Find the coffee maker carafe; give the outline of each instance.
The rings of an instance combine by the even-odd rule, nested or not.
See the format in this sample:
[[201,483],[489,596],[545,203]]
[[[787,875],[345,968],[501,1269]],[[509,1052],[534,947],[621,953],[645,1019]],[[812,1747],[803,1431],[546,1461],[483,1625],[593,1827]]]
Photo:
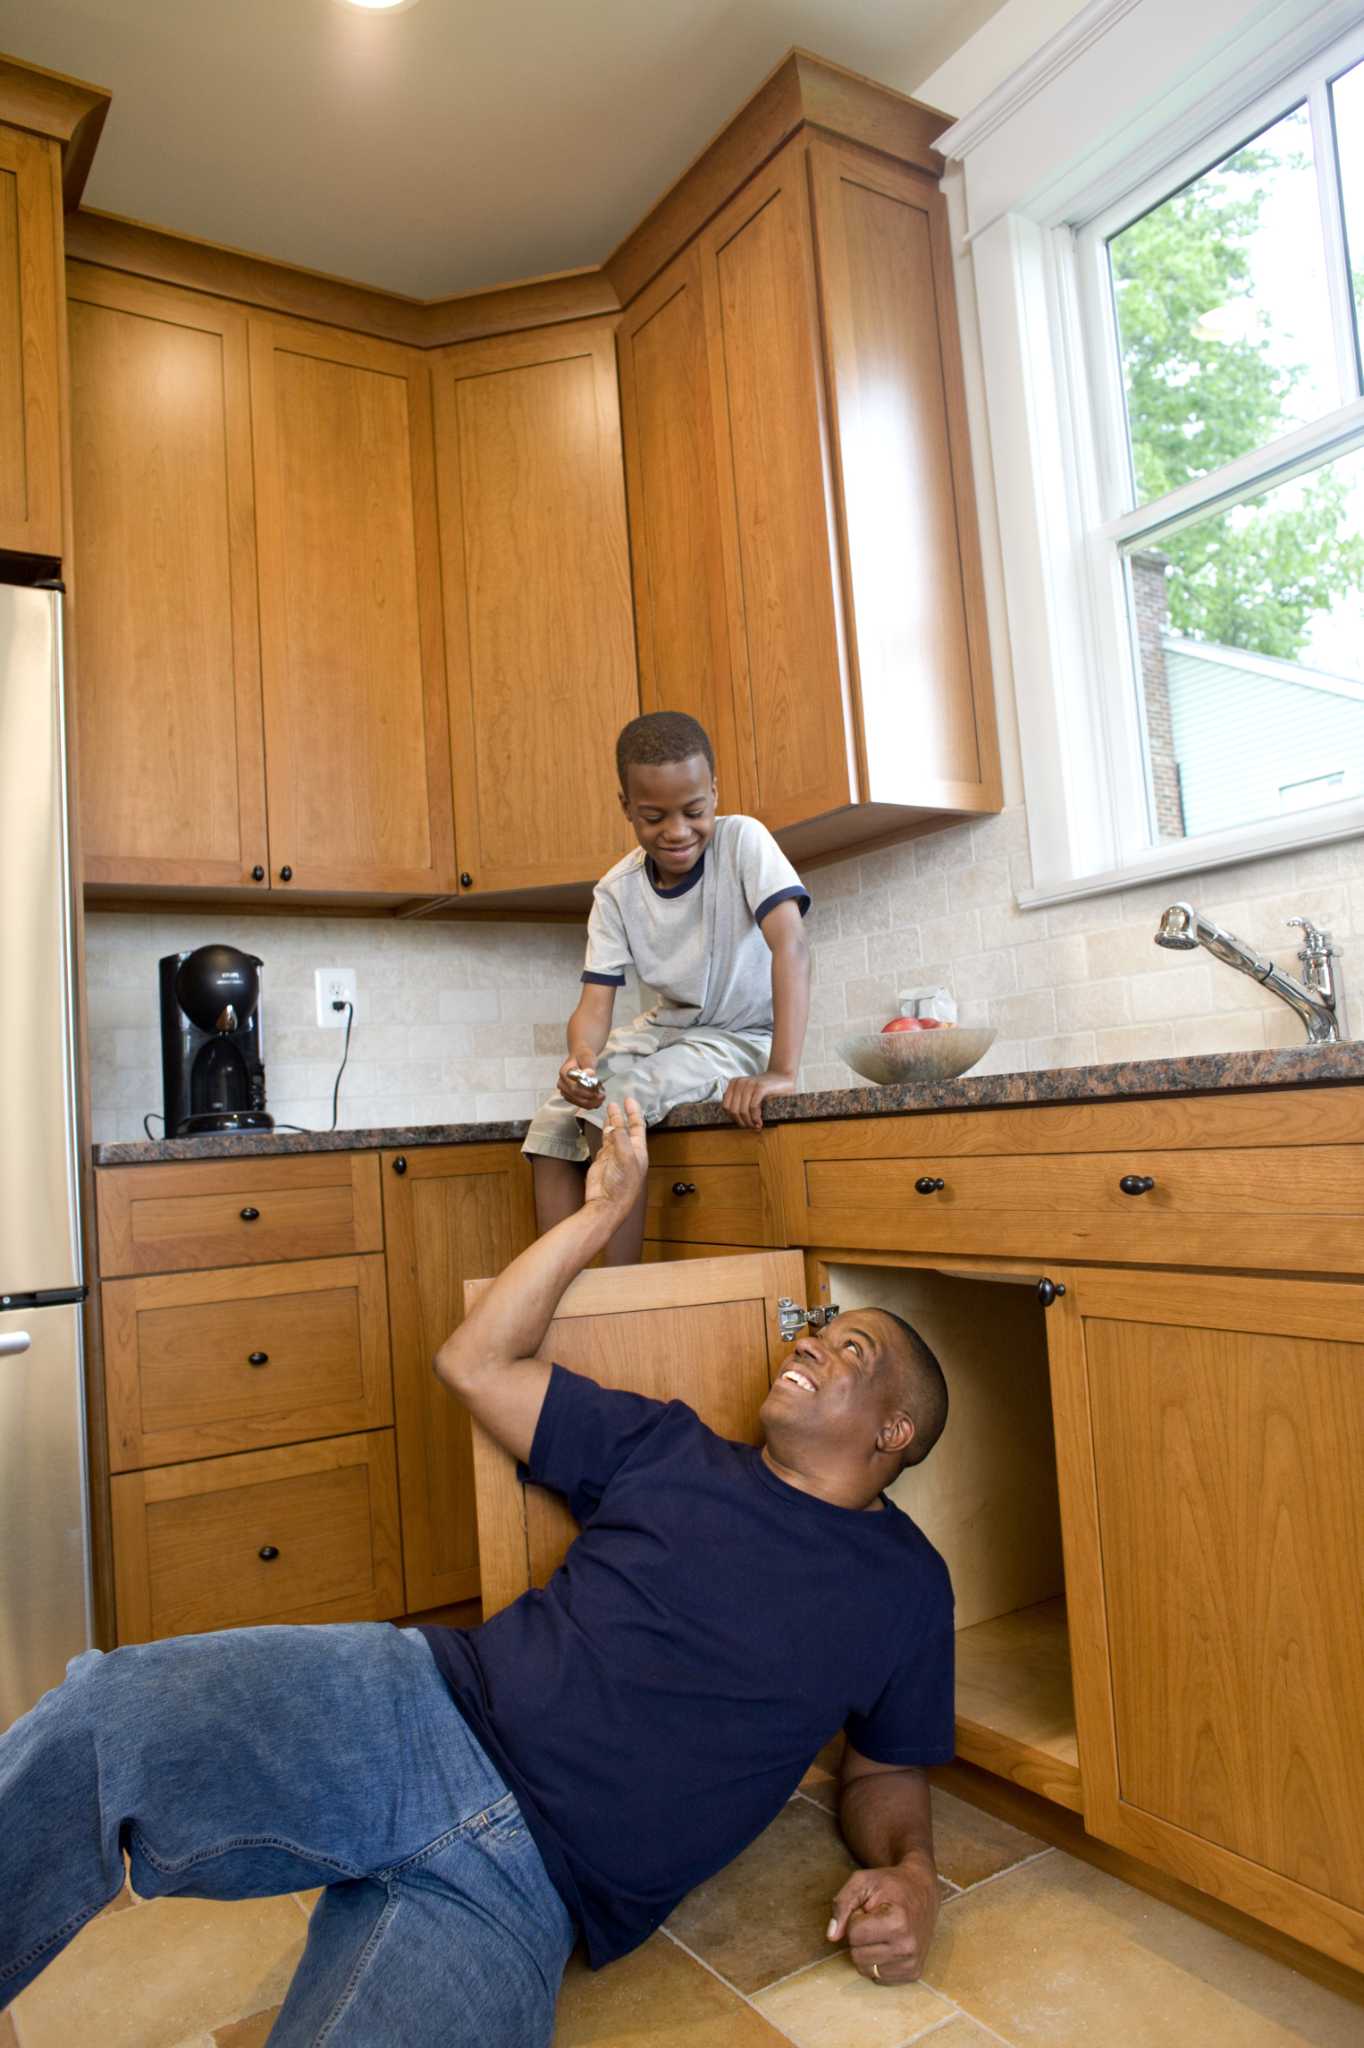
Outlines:
[[260,996],[261,959],[226,945],[210,945],[163,957],[159,963],[165,1136],[178,1137],[218,1131],[269,1131],[275,1124],[266,1110]]

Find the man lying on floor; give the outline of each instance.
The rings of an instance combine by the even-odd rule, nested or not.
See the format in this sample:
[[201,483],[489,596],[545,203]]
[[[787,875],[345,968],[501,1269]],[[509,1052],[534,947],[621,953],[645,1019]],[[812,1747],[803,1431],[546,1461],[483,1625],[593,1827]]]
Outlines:
[[640,1944],[688,1891],[739,1853],[776,1815],[825,1741],[847,1729],[839,1808],[844,1837],[861,1864],[834,1900],[829,1939],[847,1939],[859,1971],[886,1985],[918,1977],[935,1924],[937,1900],[926,1767],[953,1753],[952,1594],[943,1561],[881,1489],[933,1447],[947,1416],[939,1365],[910,1328],[880,1309],[847,1314],[799,1341],[763,1404],[761,1449],[719,1439],[687,1407],[606,1388],[534,1357],[562,1294],[633,1207],[647,1163],[643,1122],[634,1102],[613,1110],[583,1205],[510,1265],[438,1354],[437,1372],[534,1480],[562,1492],[582,1527],[559,1572],[480,1628],[401,1630],[382,1624],[245,1629],[87,1654],[0,1742],[0,2005],[9,2002],[122,1886],[126,1848],[137,1893],[232,1899],[323,1886],[302,1960],[269,2041],[277,2048],[534,2048],[551,2040],[560,1974],[579,1937],[596,1967]]

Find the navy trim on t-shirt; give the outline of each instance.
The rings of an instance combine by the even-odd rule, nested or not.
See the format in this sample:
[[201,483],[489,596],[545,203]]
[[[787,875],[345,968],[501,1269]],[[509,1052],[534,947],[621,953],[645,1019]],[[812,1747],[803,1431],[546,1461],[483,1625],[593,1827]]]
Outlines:
[[626,977],[624,973],[614,975],[590,970],[584,970],[581,976],[581,983],[617,987],[625,985]]
[[703,849],[695,865],[677,886],[662,887],[656,878],[656,871],[652,859],[646,856],[645,872],[654,893],[662,898],[673,899],[685,894],[702,879],[707,850]]
[[791,885],[767,897],[754,912],[755,922],[760,924],[771,910],[785,901],[799,899],[802,918],[807,914],[811,903],[810,894],[800,885]]

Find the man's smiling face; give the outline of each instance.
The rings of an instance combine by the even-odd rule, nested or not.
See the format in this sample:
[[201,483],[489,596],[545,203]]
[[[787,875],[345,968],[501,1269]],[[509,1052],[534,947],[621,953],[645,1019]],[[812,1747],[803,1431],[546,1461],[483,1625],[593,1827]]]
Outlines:
[[841,1314],[822,1331],[801,1336],[783,1361],[760,1411],[766,1443],[779,1462],[798,1466],[808,1453],[866,1459],[899,1421],[898,1450],[906,1448],[914,1430],[907,1408],[902,1333],[888,1316],[873,1308]]

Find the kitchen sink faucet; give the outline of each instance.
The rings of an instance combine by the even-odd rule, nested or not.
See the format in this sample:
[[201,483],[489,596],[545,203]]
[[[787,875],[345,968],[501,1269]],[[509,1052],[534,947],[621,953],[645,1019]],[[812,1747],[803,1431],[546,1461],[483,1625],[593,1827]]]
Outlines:
[[1338,957],[1329,933],[1316,928],[1308,918],[1300,916],[1287,919],[1288,926],[1302,928],[1303,941],[1298,957],[1304,971],[1301,981],[1278,968],[1233,934],[1203,916],[1189,902],[1177,901],[1164,910],[1153,942],[1173,950],[1194,950],[1201,945],[1223,962],[1254,979],[1288,1004],[1303,1021],[1309,1043],[1337,1042],[1342,1038],[1343,992],[1332,964]]

